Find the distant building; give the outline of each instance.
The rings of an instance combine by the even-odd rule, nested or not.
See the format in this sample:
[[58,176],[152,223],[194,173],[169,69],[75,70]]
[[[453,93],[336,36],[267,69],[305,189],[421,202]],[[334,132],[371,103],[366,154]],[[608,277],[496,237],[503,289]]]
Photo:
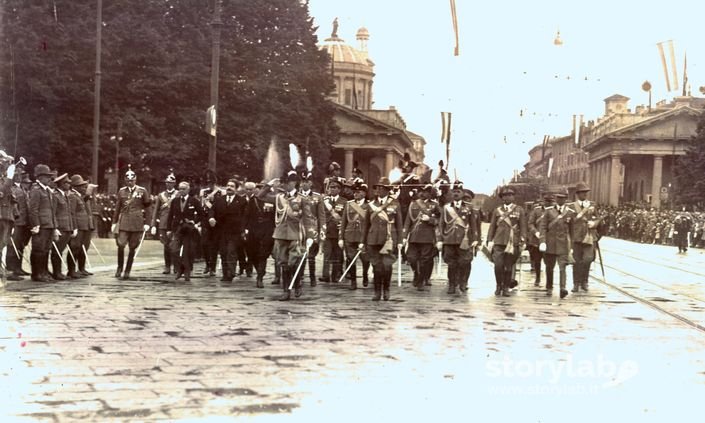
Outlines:
[[366,181],[374,183],[382,176],[387,176],[407,152],[416,163],[423,163],[425,144],[424,138],[406,129],[406,122],[393,105],[386,109],[373,109],[373,92],[374,64],[368,56],[367,45],[369,34],[368,29],[360,28],[357,32],[358,49],[346,44],[344,40],[337,37],[337,25],[330,37],[320,46],[332,57],[331,70],[336,88],[330,99],[336,103],[335,121],[340,129],[340,139],[333,147],[331,158],[342,165],[345,177],[350,178],[355,161],[363,173]]

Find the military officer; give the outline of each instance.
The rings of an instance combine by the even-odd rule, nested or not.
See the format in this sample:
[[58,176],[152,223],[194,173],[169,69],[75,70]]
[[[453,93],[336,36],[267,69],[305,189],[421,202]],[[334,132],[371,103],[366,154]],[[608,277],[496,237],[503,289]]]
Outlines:
[[462,181],[455,181],[451,192],[451,200],[443,206],[440,220],[439,241],[442,247],[442,257],[447,265],[448,287],[447,294],[455,294],[457,286],[462,293],[466,292],[475,248],[481,242],[480,225],[478,216],[470,202],[464,200],[465,192]]
[[546,267],[546,291],[548,296],[552,295],[553,281],[553,271],[557,262],[559,267],[560,299],[565,298],[568,294],[566,287],[567,274],[566,269],[570,262],[571,243],[570,238],[570,225],[575,212],[565,204],[567,195],[563,192],[559,192],[555,194],[556,204],[553,193],[544,194],[545,210],[539,224],[539,249],[543,254]]
[[65,173],[53,179],[56,186],[54,194],[56,228],[61,232],[59,238],[55,241],[51,252],[52,276],[55,280],[63,280],[67,278],[62,272],[63,254],[71,238],[75,238],[78,232],[75,226],[75,218],[71,210],[68,197],[70,189],[70,181],[67,174]]
[[[117,202],[112,220],[113,224],[111,230],[117,236],[116,240],[118,249],[117,254],[117,266],[115,277],[125,280],[129,279],[136,251],[143,238],[144,232],[150,230],[150,225],[146,222],[145,209],[151,204],[151,199],[146,189],[136,184],[137,176],[135,172],[131,170],[131,166],[128,165],[128,170],[125,174],[125,186],[118,191]],[[123,271],[125,246],[129,247],[128,258]]]
[[176,281],[183,275],[185,281],[190,281],[191,272],[193,267],[193,261],[194,257],[193,252],[196,239],[206,217],[204,211],[201,207],[200,200],[190,194],[190,184],[187,182],[180,182],[178,187],[179,193],[171,202],[169,214],[167,219],[168,237],[171,237],[171,241],[172,263],[174,263],[176,270]]
[[674,243],[678,248],[678,253],[686,253],[688,248],[688,234],[693,228],[693,219],[683,206],[683,210],[676,215],[673,226],[673,233]]
[[[368,271],[370,264],[368,257],[364,249],[363,239],[364,237],[364,227],[369,211],[369,206],[366,200],[368,185],[361,180],[356,178],[355,182],[352,187],[354,198],[346,202],[342,217],[339,234],[338,246],[345,250],[346,260],[346,268],[350,265],[354,257],[360,252],[359,257],[362,263],[362,268],[363,286],[368,287]],[[353,290],[357,289],[357,279],[356,264],[351,265],[349,272],[351,283],[350,289]]]
[[93,227],[90,204],[86,199],[86,193],[88,182],[84,180],[80,175],[76,174],[70,177],[70,184],[72,188],[68,194],[69,206],[71,213],[74,217],[75,225],[75,230],[77,230],[77,235],[69,240],[69,247],[71,251],[67,261],[68,272],[67,277],[74,279],[81,278],[93,274],[86,270],[86,253],[90,245],[91,238]]
[[211,229],[219,234],[219,249],[221,257],[222,269],[223,274],[221,280],[224,282],[231,282],[235,276],[238,259],[238,248],[243,241],[245,202],[242,196],[237,195],[238,181],[234,179],[229,179],[226,185],[225,195],[216,194],[212,202],[212,206],[208,213],[209,218],[208,222]]
[[419,198],[410,203],[405,222],[403,232],[407,245],[406,258],[412,268],[414,276],[413,283],[419,291],[424,291],[424,286],[428,284],[433,271],[436,242],[440,241],[437,237],[436,231],[441,213],[438,203],[433,200],[435,189],[432,184],[426,184],[419,194]]
[[[313,174],[309,171],[300,172],[300,188],[298,192],[302,200],[302,223],[304,230],[313,234],[313,243],[309,249],[307,261],[304,265],[308,264],[310,284],[312,286],[316,286],[316,256],[318,255],[320,247],[324,240],[325,230],[325,215],[323,203],[323,196],[319,193],[312,191],[312,180]],[[327,267],[326,258],[324,255],[323,274],[327,275],[326,271]],[[330,282],[330,280],[324,276],[320,280],[326,282]],[[303,276],[304,269],[303,266],[300,272]],[[333,178],[329,183],[334,180]]]
[[402,221],[405,221],[407,212],[412,200],[414,190],[413,186],[420,185],[420,178],[414,174],[414,169],[418,168],[418,164],[412,161],[409,154],[405,153],[402,160],[399,161],[398,166],[402,173],[400,179],[392,182],[399,187],[397,199],[401,208],[401,215]]
[[28,193],[24,185],[31,182],[27,173],[22,169],[18,169],[15,173],[13,178],[12,195],[15,200],[15,214],[14,227],[9,246],[7,249],[5,262],[8,270],[12,272],[6,279],[13,281],[19,281],[23,279],[22,276],[29,275],[22,268],[22,262],[25,248],[29,242],[31,236],[29,224],[28,209]]
[[324,260],[322,280],[325,280],[337,283],[343,272],[343,250],[338,244],[343,212],[347,201],[340,194],[342,185],[339,181],[333,180],[329,184],[329,194],[324,198],[322,202],[324,213],[321,238],[323,245]]
[[493,211],[488,232],[488,245],[491,252],[496,282],[495,295],[509,296],[509,290],[511,286],[514,272],[514,266],[520,254],[522,246],[526,239],[526,218],[524,209],[514,203],[514,191],[509,187],[504,187],[499,195],[503,203]]
[[167,222],[171,202],[176,194],[175,186],[176,182],[176,178],[172,171],[166,178],[164,182],[166,189],[159,193],[153,206],[153,212],[151,220],[151,233],[154,237],[158,233],[159,239],[163,247],[163,254],[165,266],[162,274],[170,274],[172,267],[172,255],[170,249],[171,239],[166,235],[168,231]]
[[579,292],[579,290],[588,291],[588,285],[589,269],[591,264],[595,258],[595,244],[598,240],[598,227],[602,220],[599,218],[594,204],[586,199],[590,189],[585,183],[579,182],[575,190],[577,198],[572,204],[572,208],[574,215],[571,221],[570,232],[572,242],[574,263],[573,272],[573,287],[572,292]]
[[248,199],[245,205],[244,223],[245,231],[245,247],[249,259],[253,266],[256,273],[256,287],[263,288],[263,278],[266,272],[266,264],[268,256],[272,253],[274,242],[272,237],[274,229],[274,206],[264,201],[258,196],[257,189],[261,190],[264,184],[260,184],[258,188],[254,182],[246,182],[244,186]]
[[[15,170],[14,159],[3,151],[0,150],[0,252],[2,248],[9,247],[8,250],[13,248],[8,245],[12,231],[14,227],[16,205],[12,189]],[[3,270],[3,276],[8,277]]]
[[534,286],[540,286],[541,272],[541,262],[543,258],[543,254],[539,249],[539,227],[544,214],[544,209],[541,200],[537,200],[534,204],[528,203],[526,204],[528,212],[527,221],[527,227],[528,231],[527,236],[527,251],[528,249],[532,269],[536,274]]
[[37,164],[34,169],[35,183],[30,190],[28,204],[28,212],[30,231],[32,235],[32,247],[30,256],[31,268],[31,277],[33,281],[46,282],[50,281],[47,269],[52,240],[58,239],[60,233],[55,229],[56,225],[54,208],[55,208],[49,183],[52,177],[52,173],[48,166],[43,164]]
[[323,188],[323,193],[327,195],[328,193],[328,189],[330,181],[337,181],[343,185],[346,183],[346,179],[343,177],[341,175],[342,170],[340,165],[336,162],[332,162],[328,167],[328,172],[329,176],[324,179]]
[[391,184],[388,178],[382,177],[374,186],[377,191],[377,198],[368,203],[370,209],[363,231],[365,235],[363,241],[366,247],[373,268],[375,293],[372,300],[379,301],[382,296],[386,302],[390,297],[390,286],[392,275],[392,265],[396,261],[398,253],[403,245],[403,227],[401,215],[401,207],[398,201],[390,197]]

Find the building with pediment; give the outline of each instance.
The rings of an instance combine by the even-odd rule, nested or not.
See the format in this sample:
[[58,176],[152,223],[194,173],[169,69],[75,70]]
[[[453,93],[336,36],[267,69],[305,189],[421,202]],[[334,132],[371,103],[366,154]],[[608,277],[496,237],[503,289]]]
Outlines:
[[363,173],[364,179],[370,183],[374,183],[382,176],[387,176],[407,152],[415,163],[423,163],[425,142],[423,137],[407,130],[406,123],[397,109],[392,105],[387,109],[373,109],[373,92],[374,64],[368,56],[367,43],[370,34],[366,28],[360,28],[357,32],[358,49],[349,45],[337,35],[337,24],[334,23],[333,33],[321,46],[331,57],[331,70],[336,88],[330,98],[336,105],[335,120],[340,129],[338,142],[332,148],[331,159],[341,164],[344,176],[350,179],[355,162]]

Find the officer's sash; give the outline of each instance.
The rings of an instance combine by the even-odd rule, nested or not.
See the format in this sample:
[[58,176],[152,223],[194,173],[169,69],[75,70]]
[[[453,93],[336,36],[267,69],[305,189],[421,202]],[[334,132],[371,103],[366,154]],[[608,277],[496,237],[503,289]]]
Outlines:
[[333,206],[330,203],[330,201],[325,201],[329,199],[325,199],[324,202],[326,208],[331,215],[332,218],[338,221],[341,220],[341,216],[335,211]]
[[419,213],[415,216],[417,217],[413,217],[413,211],[410,207],[409,214],[409,218],[414,222],[414,226],[412,228],[410,232],[411,233],[415,232],[421,224],[422,222],[421,218],[421,214],[426,214],[427,209],[426,211],[425,205],[423,201],[419,199],[415,201],[415,202],[419,208]]
[[548,224],[548,229],[550,230],[557,222],[561,220],[567,215],[569,210],[567,209],[569,208],[565,207],[563,212],[561,213],[557,216],[550,222]]
[[348,203],[352,209],[356,212],[356,216],[352,219],[350,221],[351,223],[355,223],[359,221],[360,219],[366,215],[366,211],[354,200],[352,200],[348,202]]
[[386,202],[379,207],[375,207],[370,201],[369,205],[373,213],[371,219],[376,216],[381,220],[387,224],[387,238],[384,245],[380,250],[380,254],[388,254],[393,251],[392,246],[391,223],[387,214],[384,209],[387,205],[391,203],[391,198],[388,198]]
[[499,220],[505,223],[509,226],[510,230],[509,234],[509,238],[506,246],[504,252],[509,254],[513,253],[514,249],[514,230],[515,228],[510,219],[509,214],[516,208],[515,204],[509,211],[505,212],[502,207],[498,207],[497,211],[499,212]]

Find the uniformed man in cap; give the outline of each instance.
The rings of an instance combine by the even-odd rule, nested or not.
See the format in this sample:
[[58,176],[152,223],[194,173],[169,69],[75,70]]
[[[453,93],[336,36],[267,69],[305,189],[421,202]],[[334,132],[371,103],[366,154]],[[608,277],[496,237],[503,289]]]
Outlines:
[[547,295],[552,295],[553,283],[553,273],[554,267],[558,262],[559,272],[560,290],[559,294],[561,299],[568,295],[566,284],[567,274],[566,269],[570,262],[571,251],[570,228],[571,221],[574,216],[573,210],[565,204],[567,194],[562,191],[555,194],[547,193],[543,196],[545,205],[543,216],[539,223],[539,249],[542,253],[546,266],[546,289]]
[[13,177],[12,196],[15,202],[14,227],[7,250],[5,260],[7,266],[7,270],[11,272],[7,279],[13,281],[18,281],[22,280],[24,275],[30,275],[22,269],[22,262],[25,248],[29,242],[31,236],[29,224],[28,207],[28,194],[27,187],[32,184],[29,176],[23,169],[18,167]]
[[60,233],[56,228],[53,196],[49,185],[52,177],[52,173],[48,166],[43,164],[37,164],[34,169],[34,174],[36,182],[32,187],[29,194],[28,211],[30,230],[32,234],[32,248],[30,257],[31,267],[31,277],[33,281],[46,282],[50,281],[48,270],[48,259],[53,240],[58,239]]
[[[15,171],[14,159],[3,151],[0,150],[0,251],[7,246],[10,240],[11,233],[14,227],[15,213],[16,205],[12,190],[13,184],[13,179]],[[8,277],[3,270],[2,275]],[[9,245],[9,249],[13,248]]]
[[166,189],[158,194],[153,209],[151,221],[151,233],[154,237],[158,232],[159,239],[163,246],[163,254],[165,266],[162,274],[170,274],[172,267],[172,255],[170,249],[171,238],[167,236],[168,229],[167,222],[170,209],[170,205],[177,192],[175,191],[176,178],[172,170],[164,181]]
[[[113,224],[111,230],[117,236],[116,240],[118,249],[117,254],[117,266],[115,277],[125,280],[129,279],[136,251],[138,247],[144,238],[144,232],[150,229],[144,210],[151,204],[151,198],[146,189],[136,184],[137,176],[128,164],[128,169],[125,175],[125,186],[118,191],[117,202],[112,220]],[[125,246],[130,247],[126,264],[124,262],[124,252]],[[125,266],[123,275],[123,265]]]
[[430,184],[426,184],[420,192],[419,197],[410,203],[405,222],[403,232],[407,242],[406,258],[414,273],[413,285],[421,292],[428,283],[433,271],[436,243],[441,241],[436,235],[437,226],[440,220],[441,212],[439,205],[434,199],[435,195],[435,188]]
[[420,179],[414,172],[419,165],[411,160],[409,153],[405,153],[402,160],[399,161],[398,166],[402,173],[401,178],[397,181],[392,181],[393,185],[398,186],[398,194],[397,199],[401,208],[401,215],[402,221],[405,221],[407,212],[413,196],[412,193],[420,183]]
[[70,182],[67,172],[53,179],[56,186],[54,191],[55,215],[56,227],[60,232],[59,238],[55,241],[51,252],[52,276],[55,280],[63,280],[67,278],[62,272],[63,255],[70,239],[77,237],[78,231],[75,227],[75,218],[71,210],[68,197],[70,189]]
[[85,277],[93,274],[86,270],[86,253],[90,246],[92,232],[94,228],[90,206],[86,193],[88,184],[80,175],[76,174],[70,177],[71,189],[68,196],[71,213],[74,217],[75,227],[77,231],[77,235],[69,240],[69,246],[71,253],[68,257],[67,263],[68,267],[68,277],[73,279]]
[[598,215],[594,204],[586,199],[590,189],[586,183],[579,182],[576,187],[575,191],[577,199],[572,204],[572,208],[574,215],[571,221],[571,234],[573,258],[575,262],[573,268],[573,287],[572,292],[579,292],[579,290],[588,291],[588,281],[590,265],[595,259],[595,253],[596,243],[599,239],[599,235],[598,231],[601,226],[601,219]]
[[491,252],[497,286],[495,291],[495,295],[509,296],[509,290],[512,286],[515,265],[526,239],[526,218],[524,209],[514,203],[514,191],[509,187],[504,187],[499,195],[503,203],[493,211],[488,232],[488,245]]
[[401,207],[398,201],[390,197],[391,184],[388,178],[382,177],[374,186],[377,191],[377,198],[368,203],[370,208],[365,226],[365,236],[363,240],[367,250],[373,269],[374,276],[373,278],[375,293],[372,300],[379,301],[382,296],[386,302],[390,297],[390,286],[392,275],[392,267],[403,245],[403,226],[401,214]]
[[274,208],[273,204],[263,201],[258,195],[265,183],[261,183],[258,187],[254,182],[245,182],[244,187],[247,198],[245,206],[244,222],[245,232],[245,247],[249,259],[253,266],[256,273],[256,286],[259,288],[264,288],[263,279],[266,273],[266,264],[268,256],[272,253],[274,242],[272,237],[274,230]]
[[[365,225],[369,211],[369,206],[366,199],[368,189],[368,185],[361,179],[355,179],[352,187],[354,194],[354,198],[346,202],[345,208],[342,214],[342,218],[340,228],[338,246],[344,250],[346,257],[346,268],[350,265],[353,259],[360,251],[359,258],[362,264],[362,279],[364,288],[368,286],[368,271],[370,263],[363,244]],[[348,273],[351,282],[350,289],[354,290],[357,289],[357,265],[353,263]]]
[[345,184],[347,180],[343,177],[341,175],[342,170],[340,165],[336,162],[332,162],[328,167],[328,176],[324,179],[323,186],[323,194],[326,195],[328,194],[328,189],[330,181],[337,181],[341,184]]
[[[316,286],[316,257],[325,238],[325,215],[322,194],[312,191],[313,179],[313,175],[310,171],[306,170],[299,173],[300,181],[300,185],[298,193],[302,201],[302,216],[301,221],[305,231],[315,235],[312,237],[313,243],[309,248],[307,259],[307,263],[304,263],[304,268],[308,263],[310,286]],[[324,276],[327,268],[326,259],[324,255]],[[320,279],[321,281],[330,282],[325,276]],[[329,183],[338,183],[336,179],[330,179]],[[303,266],[300,272],[302,276],[304,272]]]
[[531,270],[534,271],[536,276],[534,286],[540,286],[541,272],[541,262],[543,258],[543,254],[539,249],[540,240],[539,239],[540,233],[539,228],[544,215],[543,201],[540,199],[535,202],[528,202],[525,204],[528,210],[527,221],[527,251],[528,249],[531,265]]
[[329,182],[328,195],[324,197],[322,204],[324,212],[321,237],[323,247],[324,259],[322,278],[324,280],[337,283],[343,272],[343,250],[338,244],[340,230],[343,212],[347,201],[340,194],[343,185],[338,181],[333,180]]
[[439,228],[439,242],[442,249],[442,257],[447,265],[448,287],[447,294],[455,294],[457,287],[463,294],[466,290],[476,246],[481,242],[480,225],[479,218],[472,205],[465,197],[465,190],[461,181],[455,181],[450,192],[452,200],[443,205]]
[[194,250],[196,239],[206,218],[206,215],[201,207],[200,200],[190,194],[190,184],[184,181],[179,183],[178,189],[180,193],[171,201],[169,214],[167,220],[167,227],[168,231],[167,236],[171,238],[172,263],[175,265],[176,273],[175,279],[178,280],[183,275],[185,281],[190,281],[191,272],[193,267],[194,254]]
[[693,220],[691,215],[686,210],[684,206],[681,211],[676,214],[673,225],[673,235],[674,243],[678,248],[678,253],[686,253],[688,248],[688,235],[693,228]]

